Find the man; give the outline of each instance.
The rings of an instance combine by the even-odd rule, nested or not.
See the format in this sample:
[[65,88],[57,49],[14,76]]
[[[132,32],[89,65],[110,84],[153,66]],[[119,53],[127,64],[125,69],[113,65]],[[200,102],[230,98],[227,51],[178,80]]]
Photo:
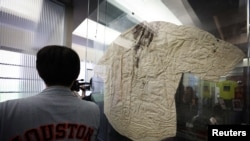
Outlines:
[[40,77],[42,78],[46,85],[46,87],[42,92],[37,95],[26,98],[12,100],[0,103],[0,141],[54,141],[58,140],[73,141],[77,140],[92,141],[96,140],[96,137],[99,126],[100,118],[100,114],[98,106],[95,103],[82,100],[75,96],[70,89],[71,85],[78,77],[80,70],[80,59],[76,52],[69,48],[63,46],[51,45],[52,46],[47,46],[39,50],[37,54],[36,67]]

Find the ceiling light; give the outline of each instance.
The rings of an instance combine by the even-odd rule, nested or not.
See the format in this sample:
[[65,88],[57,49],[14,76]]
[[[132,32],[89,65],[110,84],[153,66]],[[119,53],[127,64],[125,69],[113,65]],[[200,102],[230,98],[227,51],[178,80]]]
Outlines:
[[178,19],[164,4],[161,0],[108,0],[108,2],[109,2],[116,6],[125,12],[129,14],[132,14],[137,20],[141,21],[145,21],[149,22],[154,21],[164,21],[172,23],[178,25],[182,25],[182,24]]
[[78,36],[93,40],[103,44],[109,44],[117,38],[120,34],[121,33],[117,31],[110,28],[104,26],[94,21],[87,18],[73,31],[73,34]]

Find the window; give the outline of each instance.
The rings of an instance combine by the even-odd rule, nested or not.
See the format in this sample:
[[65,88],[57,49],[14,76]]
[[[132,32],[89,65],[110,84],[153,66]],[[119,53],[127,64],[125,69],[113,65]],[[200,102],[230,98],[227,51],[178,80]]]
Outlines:
[[0,102],[12,99],[20,98],[34,95],[38,93],[45,87],[36,70],[35,65],[35,55],[38,49],[46,45],[53,44],[64,45],[64,39],[65,9],[63,5],[60,5],[51,1],[37,0],[0,0],[0,5],[1,9],[0,14],[0,79]]
[[43,81],[40,79],[35,69],[35,57],[36,56],[27,54],[9,51],[4,50],[0,50],[0,101],[4,101],[6,100],[13,99],[30,96],[36,94],[41,91],[44,87]]

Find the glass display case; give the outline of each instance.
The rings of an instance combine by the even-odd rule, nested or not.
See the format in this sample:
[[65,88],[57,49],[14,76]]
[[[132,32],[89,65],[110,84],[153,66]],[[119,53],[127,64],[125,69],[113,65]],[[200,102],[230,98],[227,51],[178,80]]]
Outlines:
[[[214,75],[221,74],[214,79],[208,79],[198,73],[194,72],[192,68],[176,72],[176,74],[182,74],[182,77],[175,77],[176,81],[180,82],[176,88],[176,92],[173,99],[176,105],[176,137],[172,138],[167,138],[164,140],[207,140],[208,134],[207,125],[232,125],[230,124],[242,125],[249,124],[249,55],[248,51],[249,17],[249,2],[246,0],[224,0],[220,1],[214,0],[187,0],[183,1],[167,0],[146,1],[142,0],[135,1],[131,0],[108,0],[104,1],[97,1],[96,6],[73,32],[72,48],[79,51],[82,57],[83,62],[86,66],[85,70],[93,70],[93,74],[85,73],[83,77],[88,79],[96,75],[100,75],[108,69],[101,69],[95,70],[95,67],[103,63],[103,58],[108,59],[107,55],[116,56],[116,52],[114,43],[126,48],[128,52],[133,49],[135,50],[134,40],[129,40],[132,38],[131,29],[137,32],[135,27],[143,23],[145,28],[152,29],[152,33],[156,36],[152,42],[156,44],[160,44],[171,36],[163,36],[155,32],[165,32],[166,29],[180,34],[183,32],[166,27],[156,30],[148,25],[151,23],[158,21],[174,24],[172,28],[189,27],[196,27],[201,32],[205,32],[217,39],[227,44],[225,48],[236,48],[242,53],[240,59],[232,64],[226,62],[233,62],[233,55],[229,55],[225,50],[223,55],[220,56],[222,60],[216,58],[213,63],[207,61],[206,66],[216,66],[215,71],[208,75]],[[116,66],[116,70],[108,70],[117,72],[108,74],[118,76],[112,79],[105,79],[110,87],[117,85],[127,85],[123,81],[122,75],[118,75],[120,68]],[[183,105],[184,97],[188,91],[192,91],[189,105]],[[190,54],[186,56],[187,60],[196,54],[198,57],[200,53],[208,44],[203,47],[192,51],[197,53]],[[119,128],[119,124],[112,121],[110,122],[120,133],[129,132]],[[230,65],[232,65],[223,75],[218,72]],[[125,61],[122,65],[126,66],[126,58],[122,60],[114,59],[112,63],[119,61]],[[85,44],[76,43],[76,38],[84,40]],[[146,94],[155,95],[148,87]],[[111,92],[108,88],[104,88],[104,94]],[[109,120],[113,120],[112,115],[106,114]],[[162,36],[162,40],[153,41],[159,36]],[[185,31],[195,36],[196,32]],[[126,42],[120,41],[124,38],[131,41]],[[159,81],[159,85],[149,88],[154,89],[161,85]],[[111,110],[116,111],[116,106],[112,106]],[[118,88],[114,95],[119,95]],[[106,96],[109,98],[115,98],[115,96]],[[167,85],[175,84],[170,81]],[[210,39],[201,41],[205,43]],[[190,51],[187,46],[186,52],[189,52]],[[120,71],[126,71],[125,67]],[[105,102],[107,103],[113,102],[112,100]],[[152,100],[151,103],[158,103]],[[88,3],[90,8],[92,3]],[[155,65],[160,65],[158,61]],[[156,69],[152,67],[146,69]],[[111,80],[116,82],[111,84]],[[110,108],[104,106],[106,110]],[[197,60],[196,64],[201,63]],[[203,73],[208,72],[206,69]],[[91,67],[87,67],[91,63]],[[153,98],[153,96],[148,97]]]

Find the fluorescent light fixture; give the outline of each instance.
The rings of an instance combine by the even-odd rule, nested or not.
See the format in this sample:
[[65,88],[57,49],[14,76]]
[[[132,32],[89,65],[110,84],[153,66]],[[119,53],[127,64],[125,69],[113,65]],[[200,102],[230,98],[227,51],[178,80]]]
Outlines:
[[87,18],[73,31],[73,34],[78,36],[93,40],[103,44],[109,44],[115,40],[120,34],[121,33],[117,31],[110,28],[104,26],[94,21]]
[[145,21],[149,22],[154,21],[164,21],[172,23],[178,25],[182,25],[182,24],[178,19],[164,4],[161,0],[108,0],[108,2],[109,2],[116,6],[128,14],[131,15],[133,11],[134,15],[131,16],[134,16],[137,20],[141,21]]
[[40,18],[40,16],[43,0],[1,0],[1,11],[3,11],[10,14],[23,18],[34,21],[34,22],[38,22]]

